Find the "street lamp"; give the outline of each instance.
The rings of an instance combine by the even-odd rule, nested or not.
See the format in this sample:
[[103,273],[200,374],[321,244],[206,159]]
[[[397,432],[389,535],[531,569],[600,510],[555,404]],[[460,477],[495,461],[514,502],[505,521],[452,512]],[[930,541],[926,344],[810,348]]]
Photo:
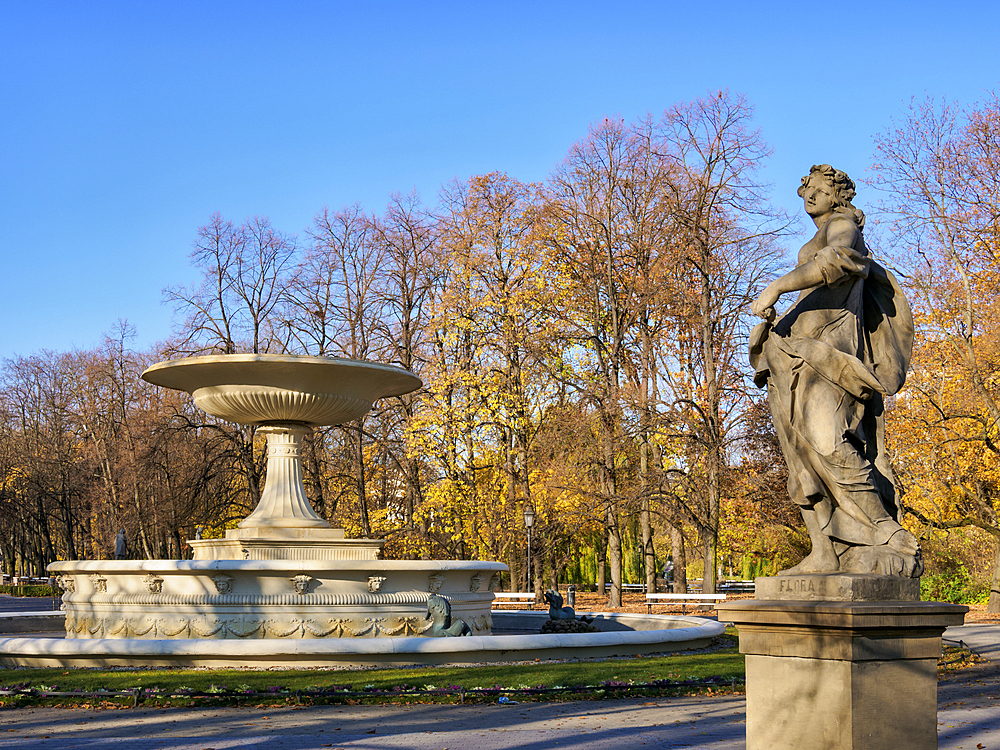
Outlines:
[[534,520],[534,511],[532,506],[526,503],[523,510],[524,521],[528,536],[527,555],[527,589],[530,593],[532,589],[531,582],[531,531]]

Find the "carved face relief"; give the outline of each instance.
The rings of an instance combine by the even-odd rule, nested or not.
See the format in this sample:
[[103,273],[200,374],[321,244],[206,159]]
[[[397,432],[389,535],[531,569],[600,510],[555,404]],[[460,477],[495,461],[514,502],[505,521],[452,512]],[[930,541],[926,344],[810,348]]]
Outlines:
[[479,591],[484,578],[484,577],[481,573],[477,573],[472,576],[470,583],[470,592],[477,592]]
[[144,577],[143,581],[151,594],[160,594],[162,591],[162,586],[164,578],[150,574]]
[[311,587],[315,580],[313,577],[306,575],[299,575],[290,579],[294,589],[297,594],[302,595],[308,594]]
[[66,593],[70,594],[75,593],[75,578],[67,575],[60,575],[58,581],[58,586]]
[[99,574],[91,574],[89,577],[96,593],[107,593],[107,579]]
[[234,579],[230,576],[222,574],[214,576],[212,580],[219,594],[223,595],[232,593],[232,582]]
[[386,577],[382,576],[369,576],[368,581],[368,590],[372,593],[378,593],[381,589],[383,584],[386,580]]
[[429,576],[428,580],[429,592],[434,593],[438,592],[441,588],[445,579],[444,574],[434,574]]
[[488,588],[489,591],[494,592],[498,590],[500,586],[500,573],[494,573],[490,581]]

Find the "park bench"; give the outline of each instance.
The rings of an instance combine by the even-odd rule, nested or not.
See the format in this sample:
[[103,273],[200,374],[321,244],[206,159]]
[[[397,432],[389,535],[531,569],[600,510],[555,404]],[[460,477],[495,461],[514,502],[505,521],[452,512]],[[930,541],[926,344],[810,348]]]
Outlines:
[[[642,583],[624,583],[620,585],[622,590],[628,592],[644,592],[646,589],[646,585]],[[607,593],[611,588],[611,583],[605,583],[605,590]]]
[[517,605],[526,604],[530,609],[536,600],[535,594],[530,592],[494,592],[494,598],[493,607],[503,604]]
[[751,580],[743,580],[741,581],[723,581],[719,583],[717,588],[720,592],[733,593],[755,593],[755,581]]
[[672,603],[679,602],[682,606],[682,613],[684,612],[688,603],[705,604],[717,603],[726,600],[726,594],[712,594],[690,593],[686,594],[674,593],[666,594],[646,594],[647,613],[651,613],[653,604],[660,603]]

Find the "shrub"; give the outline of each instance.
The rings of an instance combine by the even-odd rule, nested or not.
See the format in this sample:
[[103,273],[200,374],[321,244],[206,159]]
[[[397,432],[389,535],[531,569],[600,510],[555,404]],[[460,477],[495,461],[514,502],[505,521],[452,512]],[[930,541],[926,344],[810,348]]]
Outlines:
[[55,595],[53,588],[48,585],[0,585],[0,594],[9,594],[14,596],[31,597],[50,597]]
[[989,598],[989,587],[985,582],[974,579],[962,563],[949,570],[944,572],[924,575],[921,579],[921,599],[927,601],[940,601],[961,604],[984,604]]

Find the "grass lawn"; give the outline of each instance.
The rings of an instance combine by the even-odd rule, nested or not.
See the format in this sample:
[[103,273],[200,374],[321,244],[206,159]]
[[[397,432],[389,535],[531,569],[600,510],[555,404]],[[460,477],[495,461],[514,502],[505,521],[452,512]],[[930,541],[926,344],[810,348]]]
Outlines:
[[[79,706],[151,704],[155,705],[232,704],[270,705],[297,702],[456,702],[460,700],[496,701],[503,694],[519,700],[547,700],[729,693],[742,692],[745,675],[744,658],[737,650],[738,640],[731,628],[709,650],[632,658],[580,661],[514,663],[473,666],[434,666],[403,668],[229,670],[211,669],[0,669],[0,706],[50,705]],[[947,646],[939,662],[939,673],[964,669],[978,660],[965,649]],[[567,687],[587,688],[562,692],[544,689]],[[99,694],[130,691],[126,696]],[[460,689],[485,692],[460,694]],[[410,692],[436,690],[436,694]],[[78,693],[74,695],[55,695],[51,693]]]
[[[101,670],[95,669],[0,669],[0,690],[33,689],[34,695],[0,695],[0,705],[23,705],[30,703],[77,705],[94,700],[92,696],[46,696],[51,692],[142,691],[145,702],[227,700],[231,702],[246,693],[268,693],[275,700],[313,700],[312,692],[339,690],[368,693],[361,700],[399,700],[399,693],[409,689],[504,689],[520,692],[519,700],[531,689],[576,686],[592,686],[592,690],[564,694],[570,698],[657,694],[727,689],[742,689],[744,658],[737,650],[736,637],[723,635],[716,648],[702,652],[594,661],[540,662],[475,666],[436,666],[383,669],[314,669],[246,670],[186,669]],[[195,699],[176,697],[178,690],[216,694]],[[455,695],[420,696],[421,700],[458,700]],[[659,682],[673,682],[642,691],[636,686]],[[543,693],[537,697],[550,699],[562,694]],[[247,694],[250,703],[266,697]],[[134,699],[126,697],[119,700],[130,705]],[[495,692],[488,700],[497,700]]]

